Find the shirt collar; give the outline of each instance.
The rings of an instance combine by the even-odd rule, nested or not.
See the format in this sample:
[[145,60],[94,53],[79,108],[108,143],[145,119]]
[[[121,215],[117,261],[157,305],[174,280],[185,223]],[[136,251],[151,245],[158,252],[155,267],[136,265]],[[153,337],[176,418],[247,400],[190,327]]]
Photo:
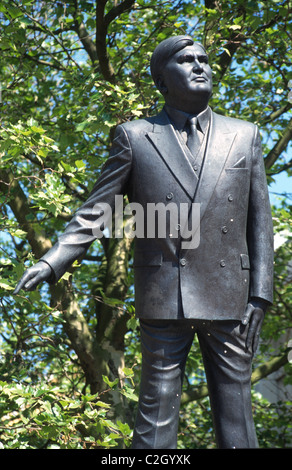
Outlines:
[[[179,131],[183,130],[186,124],[186,122],[189,116],[196,116],[174,108],[168,105],[165,105],[164,108],[171,120]],[[209,106],[197,116],[201,131],[205,134],[207,130],[210,119],[211,114],[211,110]]]

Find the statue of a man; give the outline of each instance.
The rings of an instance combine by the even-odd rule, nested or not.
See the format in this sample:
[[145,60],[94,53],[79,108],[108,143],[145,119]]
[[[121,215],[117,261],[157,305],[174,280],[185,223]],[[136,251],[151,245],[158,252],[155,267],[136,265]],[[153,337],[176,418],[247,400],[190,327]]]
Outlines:
[[189,208],[189,218],[195,205],[200,204],[200,239],[194,248],[185,244],[183,226],[177,223],[175,235],[167,225],[164,238],[157,235],[136,237],[134,258],[136,314],[140,321],[142,356],[142,367],[139,403],[132,447],[147,449],[176,449],[181,390],[186,360],[195,334],[197,334],[204,363],[218,448],[244,448],[257,447],[257,440],[252,416],[250,383],[252,362],[266,308],[272,303],[273,253],[273,233],[270,207],[258,128],[251,123],[219,115],[212,111],[208,104],[212,91],[212,74],[205,48],[187,36],[174,36],[160,43],[152,54],[151,71],[155,83],[165,99],[165,106],[157,116],[125,123],[117,127],[109,159],[87,200],[77,212],[58,241],[38,263],[26,271],[15,290],[16,294],[21,288],[32,290],[42,281],[57,282],[75,260],[84,254],[96,237],[98,214],[94,207],[105,202],[114,208],[115,196],[127,194],[130,201],[140,204],[146,215],[149,204],[175,204],[180,212],[180,207]]

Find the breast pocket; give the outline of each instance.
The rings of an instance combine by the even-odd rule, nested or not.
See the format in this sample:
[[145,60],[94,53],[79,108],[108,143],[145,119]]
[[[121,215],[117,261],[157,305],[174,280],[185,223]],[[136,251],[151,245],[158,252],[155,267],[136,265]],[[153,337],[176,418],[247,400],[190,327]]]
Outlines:
[[237,173],[238,175],[241,174],[243,175],[248,172],[248,168],[237,168],[231,167],[233,168],[227,168],[224,170],[228,173],[236,175]]

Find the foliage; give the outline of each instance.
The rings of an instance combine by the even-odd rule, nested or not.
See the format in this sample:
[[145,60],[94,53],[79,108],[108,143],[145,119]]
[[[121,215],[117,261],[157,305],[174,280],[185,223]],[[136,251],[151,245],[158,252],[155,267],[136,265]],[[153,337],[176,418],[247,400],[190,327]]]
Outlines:
[[[132,431],[127,423],[123,423],[118,420],[114,422],[108,417],[110,410],[110,405],[100,399],[99,394],[93,395],[76,392],[74,397],[67,397],[67,387],[63,388],[45,383],[36,385],[21,383],[18,376],[17,383],[0,381],[0,388],[1,438],[0,448],[21,449],[39,448],[58,449],[89,449],[118,447],[121,440],[128,447],[129,445]],[[124,388],[121,393],[127,393]],[[104,381],[108,383],[108,378]]]
[[[259,395],[254,393],[253,399],[256,406],[255,417],[255,423],[259,439],[259,446],[262,448],[291,448],[291,421],[289,411],[287,414],[287,407],[288,405],[288,410],[291,409],[291,402],[286,403],[282,402],[271,403],[264,399]],[[268,429],[265,429],[262,424],[266,420],[270,421]]]
[[[139,348],[139,327],[134,317],[131,247],[127,241],[103,239],[93,244],[86,256],[55,286],[45,285],[35,292],[13,296],[12,292],[25,267],[33,263],[52,246],[76,209],[87,197],[108,154],[115,126],[119,123],[155,113],[162,105],[161,97],[153,86],[149,72],[149,57],[156,44],[173,33],[188,33],[204,44],[208,50],[214,74],[214,90],[211,106],[219,113],[242,118],[258,124],[261,130],[268,180],[270,184],[279,173],[291,174],[291,71],[291,43],[289,2],[282,0],[253,1],[249,0],[162,1],[70,0],[61,2],[0,0],[1,25],[0,60],[1,76],[0,179],[1,237],[0,274],[1,330],[0,349],[0,440],[4,448],[88,448],[129,446],[139,384],[141,356]],[[287,358],[286,343],[281,350],[273,343],[292,327],[291,289],[287,265],[291,257],[291,198],[284,194],[280,203],[273,208],[275,233],[285,234],[285,243],[277,250],[275,268],[275,302],[267,315],[255,367],[265,364],[277,354]],[[214,447],[208,401],[197,392],[195,403],[191,391],[199,391],[205,380],[198,350],[195,343],[187,364],[184,392],[189,398],[182,407],[179,440],[179,448]],[[291,445],[291,429],[285,419],[286,404],[272,405],[255,396],[255,413],[261,446],[284,447]],[[286,383],[291,383],[291,364],[285,365]]]

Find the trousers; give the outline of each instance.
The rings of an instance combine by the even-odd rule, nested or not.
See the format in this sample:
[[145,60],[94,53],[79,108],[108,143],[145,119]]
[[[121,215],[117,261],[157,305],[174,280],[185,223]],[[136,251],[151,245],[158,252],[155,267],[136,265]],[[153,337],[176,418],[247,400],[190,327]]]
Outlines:
[[245,343],[248,327],[242,325],[240,321],[229,320],[225,321],[187,320],[140,320],[142,359],[141,381],[138,407],[132,444],[132,449],[175,449],[177,445],[177,437],[181,394],[185,365],[195,334],[197,334],[205,370],[215,434],[218,448],[256,448],[258,445],[252,413],[251,392],[251,367],[253,355],[252,351],[247,349]]

